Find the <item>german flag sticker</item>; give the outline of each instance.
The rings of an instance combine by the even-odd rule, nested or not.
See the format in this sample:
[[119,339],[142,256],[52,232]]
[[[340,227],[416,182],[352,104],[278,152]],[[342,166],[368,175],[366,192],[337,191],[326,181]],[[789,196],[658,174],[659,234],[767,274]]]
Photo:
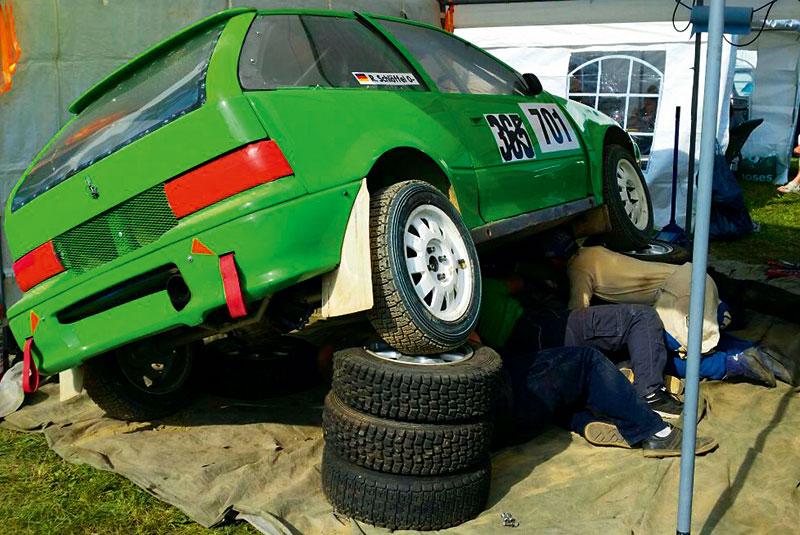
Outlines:
[[360,84],[370,84],[371,82],[370,78],[365,73],[353,72],[353,74],[357,80]]

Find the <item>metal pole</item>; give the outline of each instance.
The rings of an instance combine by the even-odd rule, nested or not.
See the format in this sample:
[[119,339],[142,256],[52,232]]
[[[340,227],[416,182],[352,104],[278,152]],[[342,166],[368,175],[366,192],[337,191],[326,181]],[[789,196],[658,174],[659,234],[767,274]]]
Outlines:
[[671,209],[670,225],[677,225],[676,220],[677,199],[678,179],[679,146],[680,130],[680,126],[681,106],[676,107],[675,120],[674,149],[673,147],[673,167],[672,186]]
[[700,169],[698,189],[697,215],[695,225],[690,305],[688,348],[683,423],[682,449],[677,526],[677,535],[688,535],[691,530],[691,520],[695,458],[698,396],[699,392],[699,370],[701,355],[702,329],[705,293],[712,183],[716,140],[716,129],[719,101],[722,43],[724,20],[725,0],[712,0],[710,10],[703,109],[703,117],[700,148]]
[[[695,36],[694,62],[693,73],[693,85],[690,114],[691,118],[690,139],[688,161],[688,178],[685,222],[684,226],[687,236],[693,236],[692,226],[694,182],[695,168],[696,145],[697,123],[698,93],[699,95],[699,78],[701,47],[701,35],[699,31]],[[698,0],[696,5],[703,6],[703,0]]]

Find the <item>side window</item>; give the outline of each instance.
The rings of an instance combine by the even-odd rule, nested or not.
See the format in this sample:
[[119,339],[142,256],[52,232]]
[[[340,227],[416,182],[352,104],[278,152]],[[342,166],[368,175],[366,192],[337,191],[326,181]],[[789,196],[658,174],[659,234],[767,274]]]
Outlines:
[[300,15],[264,15],[256,18],[249,31],[241,52],[239,67],[240,82],[244,90],[266,90],[287,87],[318,87],[356,88],[425,91],[425,87],[410,65],[396,49],[372,28],[353,18]]
[[380,24],[398,40],[420,63],[442,92],[453,93],[496,95],[527,95],[525,85],[517,74],[486,54],[468,44],[445,33],[419,26],[400,22],[381,20]]

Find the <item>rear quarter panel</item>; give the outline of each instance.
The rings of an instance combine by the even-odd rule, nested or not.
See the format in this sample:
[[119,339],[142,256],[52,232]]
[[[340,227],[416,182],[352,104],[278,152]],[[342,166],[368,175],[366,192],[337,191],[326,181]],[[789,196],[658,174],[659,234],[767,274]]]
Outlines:
[[455,134],[452,116],[442,103],[437,93],[337,88],[299,88],[246,92],[266,130],[282,149],[298,178],[311,193],[364,178],[381,155],[394,148],[408,147],[420,150],[432,158],[449,178],[455,190],[465,223],[470,227],[482,224],[477,209],[477,192],[469,153]]

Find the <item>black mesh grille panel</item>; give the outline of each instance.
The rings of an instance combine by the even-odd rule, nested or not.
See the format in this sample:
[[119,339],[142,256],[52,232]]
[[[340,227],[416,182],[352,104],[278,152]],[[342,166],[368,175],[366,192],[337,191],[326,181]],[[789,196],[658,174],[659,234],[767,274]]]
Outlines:
[[156,240],[167,231],[176,226],[178,222],[168,204],[163,184],[148,190],[54,238],[54,246],[65,268],[81,272],[88,271],[129,253]]

